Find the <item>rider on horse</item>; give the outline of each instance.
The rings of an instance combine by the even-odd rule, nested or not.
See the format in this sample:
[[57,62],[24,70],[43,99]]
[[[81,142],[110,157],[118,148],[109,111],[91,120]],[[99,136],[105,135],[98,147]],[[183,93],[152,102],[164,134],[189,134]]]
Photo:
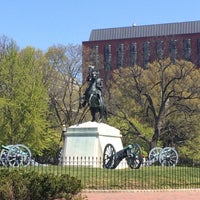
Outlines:
[[[92,96],[93,95],[97,94],[100,101],[99,104],[103,103],[102,102],[102,91],[103,83],[102,79],[99,78],[99,72],[96,71],[94,66],[89,66],[88,74],[87,79],[88,83],[88,87],[87,87],[85,92],[84,95],[89,104],[92,104],[91,100]],[[93,106],[95,106],[94,104]],[[98,106],[97,104],[96,106]]]
[[85,91],[83,98],[82,97],[83,102],[81,102],[81,107],[84,107],[87,102],[89,106],[91,111],[92,117],[92,121],[95,121],[95,113],[98,111],[100,114],[100,118],[102,118],[105,113],[105,107],[102,94],[103,82],[103,81],[99,76],[99,72],[95,70],[95,67],[93,66],[89,66],[88,70],[88,74],[87,79],[88,85]]

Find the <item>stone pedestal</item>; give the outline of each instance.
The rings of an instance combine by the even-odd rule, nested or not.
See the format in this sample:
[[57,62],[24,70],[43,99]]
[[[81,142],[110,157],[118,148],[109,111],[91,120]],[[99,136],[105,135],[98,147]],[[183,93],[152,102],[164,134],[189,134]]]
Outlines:
[[97,167],[102,167],[103,153],[105,146],[109,143],[113,145],[116,151],[116,152],[124,148],[121,141],[121,135],[119,130],[113,127],[103,123],[91,122],[86,122],[84,123],[70,126],[64,134],[65,140],[64,139],[63,158],[63,165],[83,165]]

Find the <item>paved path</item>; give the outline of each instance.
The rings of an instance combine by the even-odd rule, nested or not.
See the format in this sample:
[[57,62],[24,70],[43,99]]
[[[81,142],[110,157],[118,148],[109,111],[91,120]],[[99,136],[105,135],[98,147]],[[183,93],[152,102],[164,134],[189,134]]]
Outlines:
[[81,193],[87,197],[87,200],[199,200],[200,198],[200,189],[192,189],[190,190],[174,190],[150,191],[152,190],[144,191],[83,191],[85,192]]

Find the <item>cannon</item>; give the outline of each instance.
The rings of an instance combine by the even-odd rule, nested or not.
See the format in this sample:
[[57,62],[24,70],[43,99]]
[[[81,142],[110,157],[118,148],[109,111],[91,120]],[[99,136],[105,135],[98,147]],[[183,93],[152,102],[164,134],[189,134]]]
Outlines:
[[155,147],[151,149],[148,156],[148,165],[151,165],[155,163],[159,163],[163,166],[175,166],[178,162],[178,154],[175,148],[169,147],[162,148],[160,147]]
[[22,144],[17,144],[15,145],[6,145],[8,146],[3,145],[1,146],[0,159],[0,165],[8,167],[9,166],[14,166],[12,167],[19,166],[26,166],[30,165],[30,164],[32,160],[31,158],[32,156],[30,149],[26,146]]
[[137,144],[131,144],[127,146],[121,150],[117,152],[112,144],[107,144],[104,149],[103,156],[103,168],[110,169],[115,169],[124,158],[125,158],[129,167],[133,169],[137,169],[140,168],[141,165],[143,160],[140,146]]

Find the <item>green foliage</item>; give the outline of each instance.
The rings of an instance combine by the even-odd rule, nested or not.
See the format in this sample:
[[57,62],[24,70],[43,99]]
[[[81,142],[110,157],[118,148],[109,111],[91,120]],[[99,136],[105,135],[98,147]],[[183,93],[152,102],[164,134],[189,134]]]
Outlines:
[[[114,126],[120,130],[122,135],[126,135],[130,133],[133,133],[133,137],[135,134],[135,139],[137,139],[137,133],[144,133],[146,137],[150,139],[151,136],[153,132],[153,128],[147,125],[148,124],[143,124],[140,122],[135,118],[129,117],[129,119],[124,119],[121,115],[121,119],[119,116],[119,114],[118,113],[118,117],[111,116],[108,120],[108,123],[113,126]],[[130,127],[130,123],[134,124],[134,129]]]
[[46,153],[54,155],[59,148],[60,132],[60,127],[62,124],[66,124],[66,126],[74,124],[79,120],[76,117],[80,115],[78,110],[79,88],[81,69],[81,45],[75,45],[61,46],[49,48],[48,52],[44,54],[40,51],[30,47],[20,50],[19,50],[14,42],[5,38],[0,39],[0,67],[0,145],[7,145],[20,143],[24,144],[30,148],[34,156],[41,156]]
[[[122,70],[116,70],[113,77],[114,81],[111,82],[111,90],[109,94],[110,100],[109,109],[113,116],[119,119],[112,120],[114,126],[126,129],[124,136],[128,142],[131,138],[140,138],[142,142],[142,146],[146,143],[145,147],[150,146],[147,149],[157,146],[172,146],[177,148],[181,148],[188,151],[186,155],[193,149],[191,143],[186,142],[187,140],[192,141],[198,145],[199,132],[200,126],[199,127],[200,101],[200,82],[198,81],[200,78],[200,72],[192,63],[184,61],[176,61],[175,63],[171,63],[169,59],[158,61],[148,65],[148,69],[144,69],[140,66],[128,67]],[[189,144],[189,147],[185,148],[182,147],[183,142],[185,144]],[[120,127],[122,122],[123,126]]]
[[8,55],[3,58],[0,63],[0,72],[2,89],[0,91],[1,110],[0,115],[0,140],[4,144],[10,144],[23,143],[30,147],[34,151],[39,153],[47,146],[48,142],[48,137],[49,132],[47,128],[50,125],[47,123],[48,109],[48,99],[47,88],[43,82],[43,78],[41,70],[40,53],[31,48],[24,49],[19,53],[16,48],[13,48]]
[[73,198],[77,194],[81,191],[81,182],[75,178],[68,175],[41,174],[37,172],[31,171],[33,172],[26,172],[18,169],[16,170],[10,170],[6,169],[1,171],[0,178],[0,200],[14,200],[12,199],[20,200],[34,200],[38,199],[43,200],[52,200],[58,198],[65,198],[69,200]]
[[200,151],[200,139],[199,135],[194,135],[193,137],[183,142],[179,147],[179,157],[184,159],[185,160],[192,160],[197,161],[195,160],[200,160],[200,156],[198,152]]
[[1,170],[0,177],[0,199],[5,200],[12,200],[14,199],[19,200],[17,199],[23,200],[27,200],[28,198],[28,189],[26,186],[28,182],[28,180],[27,179],[23,179],[23,175],[21,171],[10,171],[6,169],[7,170]]
[[[107,121],[108,124],[115,127],[119,129],[123,137],[122,138],[123,146],[126,146],[133,143],[139,143],[142,149],[142,155],[146,157],[148,153],[149,149],[149,147],[147,143],[140,138],[141,137],[137,135],[144,132],[145,137],[150,139],[152,134],[153,134],[153,128],[148,126],[147,124],[143,124],[138,121],[134,118],[131,118],[130,116],[129,120],[123,118],[121,114],[121,117],[119,117],[119,114],[117,117],[113,116],[109,117]],[[134,124],[134,128],[131,126],[130,126],[129,122]]]

